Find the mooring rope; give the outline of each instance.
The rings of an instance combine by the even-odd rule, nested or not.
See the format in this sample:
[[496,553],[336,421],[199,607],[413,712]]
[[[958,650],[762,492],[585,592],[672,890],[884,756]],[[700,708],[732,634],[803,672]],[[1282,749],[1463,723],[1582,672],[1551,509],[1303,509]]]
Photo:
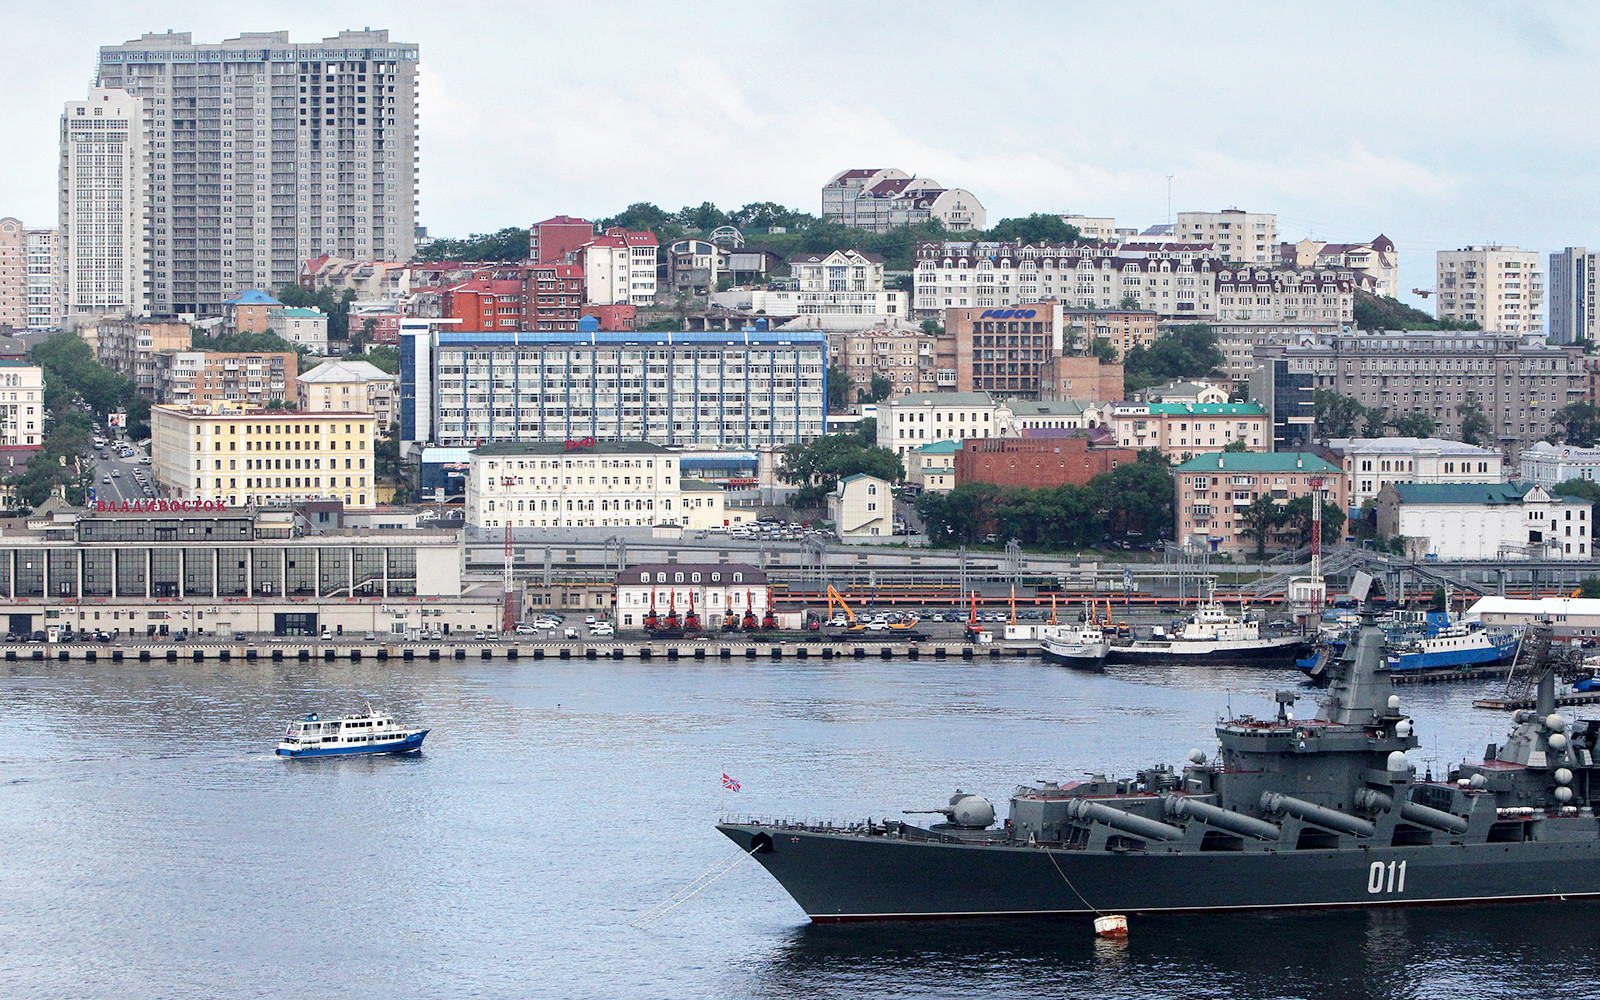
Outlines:
[[637,929],[644,929],[736,868],[743,861],[751,857],[762,845],[758,844],[747,850],[736,850],[732,856],[719,861],[691,883],[648,911],[629,925]]
[[1063,880],[1079,899],[1098,916],[1106,916],[1104,912],[1091,904],[1075,886],[1060,867],[1054,856],[1054,852],[1045,847],[1045,853],[1051,861],[1053,866]]

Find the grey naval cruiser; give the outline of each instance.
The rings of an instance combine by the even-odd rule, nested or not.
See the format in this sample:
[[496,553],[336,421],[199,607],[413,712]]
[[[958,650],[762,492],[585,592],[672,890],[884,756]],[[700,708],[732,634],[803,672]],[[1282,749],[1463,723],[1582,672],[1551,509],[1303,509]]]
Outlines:
[[1218,753],[1194,750],[1181,770],[1156,765],[1130,778],[1020,786],[1010,800],[1010,817],[997,826],[991,803],[960,791],[940,810],[946,821],[923,826],[890,819],[836,827],[769,822],[723,822],[717,828],[762,864],[815,922],[919,918],[1124,914],[1569,899],[1600,896],[1600,830],[1595,813],[1600,784],[1594,756],[1600,721],[1568,719],[1555,708],[1555,668],[1533,659],[1523,683],[1537,683],[1536,709],[1518,711],[1505,742],[1489,745],[1483,762],[1459,764],[1443,778],[1419,774],[1407,755],[1419,742],[1392,686],[1381,629],[1368,602],[1343,653],[1333,662],[1325,701],[1313,720],[1292,718],[1293,691],[1278,692],[1276,718],[1241,716],[1217,725]]

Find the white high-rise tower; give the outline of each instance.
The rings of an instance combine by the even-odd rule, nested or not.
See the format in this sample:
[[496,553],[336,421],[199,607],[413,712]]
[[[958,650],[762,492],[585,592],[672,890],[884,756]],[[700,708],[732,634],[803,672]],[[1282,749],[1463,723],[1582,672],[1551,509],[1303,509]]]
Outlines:
[[144,144],[144,100],[118,89],[91,88],[87,100],[67,102],[61,119],[59,229],[56,251],[61,316],[69,323],[96,316],[146,315],[149,311],[146,234],[148,173]]

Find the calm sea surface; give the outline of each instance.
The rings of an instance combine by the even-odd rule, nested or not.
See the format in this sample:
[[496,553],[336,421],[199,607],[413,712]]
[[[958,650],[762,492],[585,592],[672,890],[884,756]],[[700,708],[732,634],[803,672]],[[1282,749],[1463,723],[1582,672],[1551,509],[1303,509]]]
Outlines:
[[[1293,685],[1289,675],[1261,670],[1130,668],[1095,677],[1024,661],[921,663],[420,663],[408,665],[4,665],[0,693],[0,998],[339,997],[954,997],[969,998],[1362,997],[1450,998],[1565,994],[1600,977],[1600,905],[1574,904],[1279,916],[1136,918],[1127,945],[1098,944],[1080,920],[815,927],[759,866],[748,862],[642,932],[628,923],[732,853],[711,825],[720,813],[856,820],[941,805],[956,786],[1003,802],[1019,780],[1074,778],[1090,767],[1122,774],[1214,744],[1209,727],[1226,708],[1270,715],[1273,687]],[[420,757],[286,762],[271,755],[284,719],[299,713],[356,711],[369,703],[434,728]],[[1478,686],[1402,688],[1425,744],[1416,759],[1443,768],[1503,736],[1506,718],[1469,707]],[[720,792],[723,770],[743,782],[740,794]]]

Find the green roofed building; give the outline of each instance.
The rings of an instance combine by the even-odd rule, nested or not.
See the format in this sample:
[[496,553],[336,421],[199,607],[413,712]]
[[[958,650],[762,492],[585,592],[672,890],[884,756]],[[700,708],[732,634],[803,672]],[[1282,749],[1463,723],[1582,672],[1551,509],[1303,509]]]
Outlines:
[[[1181,545],[1198,547],[1214,552],[1242,552],[1255,550],[1255,539],[1243,533],[1246,527],[1243,511],[1263,495],[1282,505],[1320,491],[1324,505],[1345,509],[1347,484],[1343,471],[1315,454],[1303,452],[1215,452],[1196,455],[1173,469],[1175,496],[1175,537]],[[1268,549],[1295,548],[1301,536],[1300,525],[1286,525],[1271,538]]]
[[1408,557],[1445,561],[1569,560],[1586,562],[1593,558],[1593,505],[1590,500],[1554,495],[1533,482],[1430,483],[1385,483],[1377,495],[1377,528],[1385,537],[1404,537]]

